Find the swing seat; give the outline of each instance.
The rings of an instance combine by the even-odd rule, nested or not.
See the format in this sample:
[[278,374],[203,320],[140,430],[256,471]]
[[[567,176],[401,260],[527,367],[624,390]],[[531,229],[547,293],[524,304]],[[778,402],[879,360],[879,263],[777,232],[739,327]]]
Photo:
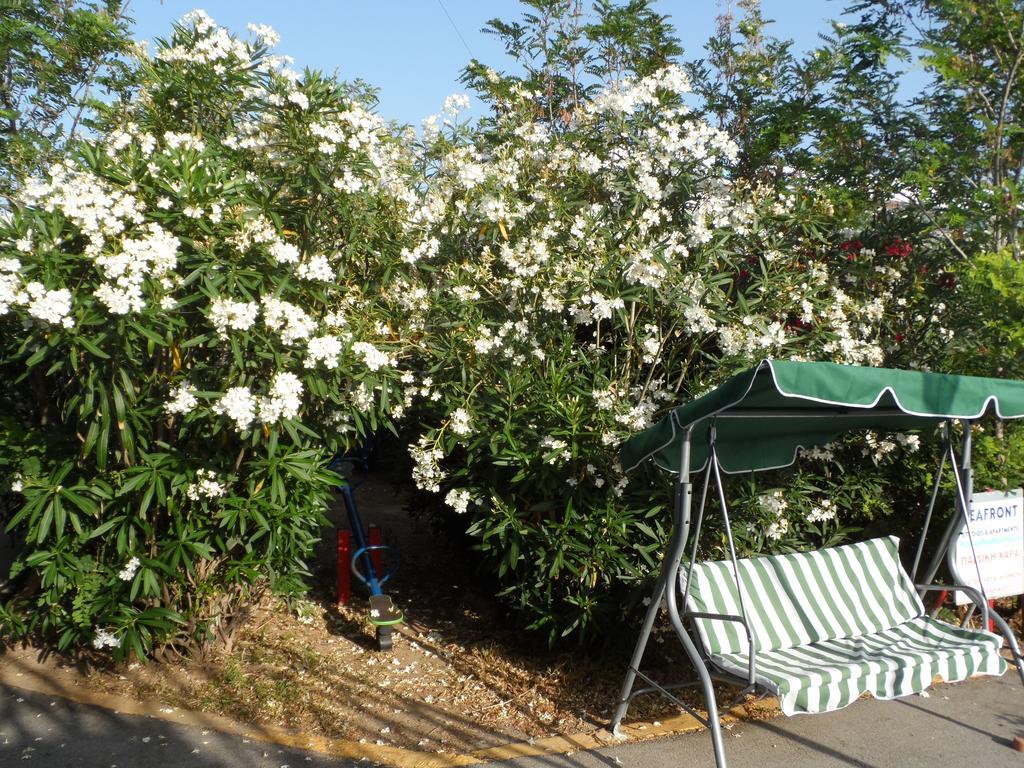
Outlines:
[[898,538],[888,537],[818,551],[744,559],[737,562],[743,593],[741,606],[731,561],[695,563],[688,591],[685,582],[686,567],[680,569],[681,590],[686,596],[684,616],[691,621],[708,665],[727,676],[749,680],[752,654],[754,683],[777,696],[784,714],[829,712],[847,706],[866,692],[884,700],[923,691],[937,678],[952,683],[976,675],[1002,675],[1008,666],[999,653],[1003,638],[988,631],[961,628],[930,618],[898,557]]

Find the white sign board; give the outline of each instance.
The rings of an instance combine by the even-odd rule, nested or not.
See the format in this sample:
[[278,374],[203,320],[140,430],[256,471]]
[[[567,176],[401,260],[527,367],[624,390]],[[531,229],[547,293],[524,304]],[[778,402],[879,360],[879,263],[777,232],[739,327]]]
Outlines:
[[[966,529],[962,530],[958,538],[955,551],[957,570],[966,585],[978,588],[979,568],[988,599],[1024,594],[1024,490],[1018,489],[1007,493],[999,492],[979,493],[972,496],[969,514],[971,535],[978,562],[977,568]],[[967,604],[970,600],[963,592],[955,592],[956,604]]]

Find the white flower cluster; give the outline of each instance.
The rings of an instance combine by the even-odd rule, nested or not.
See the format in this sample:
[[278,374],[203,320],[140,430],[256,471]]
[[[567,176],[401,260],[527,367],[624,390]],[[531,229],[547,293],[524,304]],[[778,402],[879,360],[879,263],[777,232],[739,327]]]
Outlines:
[[916,434],[909,434],[897,433],[895,436],[898,444],[910,453],[913,453],[918,451],[920,447],[920,436]]
[[120,641],[111,629],[98,629],[92,642],[94,648],[100,650],[104,648],[116,648],[120,646]]
[[718,327],[719,342],[725,354],[755,359],[776,356],[787,343],[788,339],[783,324],[777,320],[765,323],[762,319],[745,316],[739,325]]
[[892,439],[882,439],[875,433],[870,431],[865,434],[866,445],[862,449],[862,455],[871,458],[876,465],[883,461],[901,447],[911,454],[920,449],[920,437],[915,434],[896,433]]
[[835,503],[829,499],[824,499],[819,503],[812,507],[806,518],[809,523],[816,523],[825,522],[833,520],[837,517],[838,509]]
[[870,431],[865,434],[865,441],[866,445],[862,448],[862,455],[866,457],[870,457],[876,465],[880,463],[897,449],[897,443],[893,440],[880,438],[876,433]]
[[[75,323],[70,316],[71,306],[71,297],[69,291],[62,289],[51,291],[38,282],[31,282],[23,288],[18,274],[21,268],[20,260],[12,258],[0,259],[0,317],[17,307],[24,306],[32,317],[54,324],[72,327]],[[27,239],[27,247],[31,248],[31,238]],[[20,241],[17,247],[21,250]]]
[[56,164],[49,169],[49,180],[33,179],[26,182],[22,195],[23,203],[37,206],[48,212],[59,211],[79,228],[87,240],[84,253],[94,258],[101,253],[108,239],[124,232],[129,226],[142,223],[144,207],[141,202],[126,191],[115,187],[90,173],[76,169],[71,164]]
[[49,290],[41,283],[33,281],[28,283],[22,288],[17,275],[0,273],[0,317],[15,308],[23,307],[32,318],[54,325],[70,328],[76,325],[71,314],[72,310],[71,293],[66,289]]
[[268,249],[270,254],[278,264],[283,264],[298,263],[300,258],[300,252],[297,246],[280,240],[275,240],[270,245]]
[[352,351],[361,357],[369,370],[376,371],[394,364],[394,361],[390,355],[368,342],[359,341],[352,345]]
[[757,500],[758,506],[766,513],[774,518],[780,518],[788,507],[788,503],[784,497],[781,490],[772,491],[774,492],[758,495]]
[[619,297],[610,298],[596,292],[591,292],[580,297],[579,303],[569,305],[567,309],[572,314],[574,322],[578,324],[589,324],[597,321],[611,319],[613,312],[624,309],[626,304],[623,299]]
[[300,263],[296,269],[296,273],[301,279],[329,282],[335,281],[337,274],[326,256],[321,255],[312,257],[307,261]]
[[457,408],[451,415],[449,419],[449,427],[454,435],[467,436],[472,433],[472,428],[471,419],[467,411],[462,408]]
[[546,450],[547,455],[546,459],[546,463],[557,464],[569,461],[572,457],[572,453],[566,441],[549,436],[545,436],[540,441],[540,447]]
[[688,93],[691,89],[689,78],[680,67],[672,65],[641,79],[623,78],[615,86],[606,89],[596,96],[588,106],[588,110],[595,113],[604,112],[630,113],[644,106],[656,106],[658,102],[658,92],[663,91],[675,93]]
[[33,180],[26,184],[23,196],[24,202],[38,206],[47,211],[59,211],[78,227],[87,240],[84,250],[86,255],[92,258],[106,280],[95,291],[95,296],[115,315],[141,311],[144,306],[143,289],[146,278],[162,279],[175,268],[181,243],[179,239],[154,223],[147,224],[138,232],[118,243],[113,240],[131,227],[143,223],[144,205],[123,189],[119,189],[89,173],[78,170],[66,164],[58,164],[49,169],[49,181]]
[[167,413],[174,415],[183,415],[191,412],[198,406],[198,400],[196,397],[196,388],[187,382],[170,391],[170,399],[165,402],[164,409]]
[[440,491],[440,482],[446,478],[438,463],[444,458],[444,452],[431,442],[427,436],[422,436],[416,444],[409,446],[409,451],[414,463],[412,474],[415,485],[422,490],[436,492]]
[[303,385],[296,375],[289,372],[280,372],[274,377],[267,397],[261,398],[259,402],[259,417],[265,423],[274,423],[282,419],[296,419],[302,404]]
[[780,518],[769,525],[766,531],[767,538],[774,541],[778,540],[788,533],[789,529],[789,520],[786,518]]
[[456,118],[463,111],[469,109],[470,105],[470,99],[468,95],[464,94],[451,94],[445,99],[442,112],[450,118]]
[[239,231],[231,237],[230,241],[240,253],[244,254],[255,245],[276,243],[280,240],[276,229],[271,221],[261,214],[255,213],[245,218]]
[[[338,190],[349,194],[353,194],[357,193],[363,189],[366,183],[364,179],[352,172],[352,170],[347,168],[342,171],[341,176],[336,177],[332,183],[333,187]],[[333,145],[327,145],[329,151],[333,151]]]
[[242,432],[249,429],[258,416],[260,421],[265,424],[275,423],[281,419],[296,419],[302,404],[303,386],[297,375],[288,372],[279,372],[273,377],[267,396],[256,397],[247,386],[238,386],[229,388],[213,408],[215,413],[226,416],[234,421],[236,430]]
[[809,459],[825,462],[830,462],[834,460],[834,455],[835,447],[833,443],[829,443],[822,446],[815,446],[811,448],[807,448],[801,449],[801,455]]
[[824,345],[824,350],[834,356],[838,362],[877,366],[884,362],[884,353],[876,338],[877,322],[881,315],[877,305],[880,299],[861,307],[844,291],[836,287],[832,291],[832,301],[825,305],[820,322],[835,334],[836,338]]
[[240,432],[246,431],[255,419],[256,415],[257,402],[248,387],[242,386],[230,387],[221,398],[212,408],[215,413],[226,416],[235,422],[236,430]]
[[[248,46],[243,42],[232,37],[227,29],[218,26],[204,11],[197,9],[186,14],[180,21],[182,26],[192,28],[195,33],[195,39],[187,44],[160,47],[155,55],[156,59],[166,62],[194,64],[209,64],[234,59],[240,61],[248,61],[250,55]],[[267,26],[270,33],[275,36],[272,30]]]
[[275,47],[280,41],[280,36],[270,25],[250,23],[246,26],[249,31],[256,39],[258,43],[269,48]]
[[307,356],[304,364],[306,368],[315,368],[319,363],[323,363],[327,368],[333,370],[338,367],[343,348],[342,341],[335,335],[324,335],[309,339],[307,346]]
[[124,238],[119,252],[99,254],[95,260],[108,282],[100,286],[95,292],[96,297],[114,314],[124,314],[141,311],[144,307],[143,282],[148,277],[161,278],[176,266],[180,240],[153,222],[145,226],[141,237]]
[[268,329],[279,332],[283,344],[292,344],[297,341],[309,338],[316,328],[316,323],[301,307],[289,302],[267,296],[262,299],[264,315],[264,323]]
[[157,139],[150,133],[141,131],[138,125],[131,121],[120,128],[116,128],[107,135],[106,154],[113,159],[118,153],[130,148],[136,149],[145,157],[151,156],[157,145]]
[[132,580],[141,564],[139,558],[133,556],[125,565],[121,570],[118,575],[121,580],[126,581]]
[[217,474],[211,470],[201,470],[196,473],[196,480],[188,485],[186,492],[186,496],[191,500],[196,501],[204,498],[209,499],[223,497],[226,493],[226,486],[217,480]]
[[452,489],[446,494],[445,503],[454,510],[457,514],[465,514],[468,510],[469,505],[472,499],[470,491],[463,489]]
[[259,305],[255,302],[239,301],[218,297],[211,301],[208,317],[211,323],[222,338],[226,337],[228,329],[243,331],[249,330],[255,322],[259,312]]

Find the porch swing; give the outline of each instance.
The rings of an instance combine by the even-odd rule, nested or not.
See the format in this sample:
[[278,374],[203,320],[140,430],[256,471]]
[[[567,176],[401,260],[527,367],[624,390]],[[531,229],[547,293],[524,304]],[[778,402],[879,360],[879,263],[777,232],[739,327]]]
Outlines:
[[[978,590],[967,585],[954,556],[957,535],[964,530],[973,553],[974,543],[967,510],[971,493],[971,424],[991,412],[1001,419],[1024,418],[1024,382],[826,363],[765,360],[696,400],[673,409],[662,421],[627,441],[620,452],[627,472],[649,459],[664,469],[676,472],[673,531],[611,722],[616,735],[632,698],[659,691],[710,729],[717,767],[727,766],[712,683],[718,681],[740,686],[739,701],[748,693],[776,695],[785,714],[825,712],[843,708],[868,691],[877,698],[893,698],[925,690],[936,677],[952,683],[976,675],[1002,675],[1008,666],[999,651],[1004,637],[1024,684],[1024,660],[1012,631],[989,606],[978,570]],[[761,471],[792,466],[801,450],[829,443],[855,430],[911,431],[938,427],[944,430],[945,444],[910,574],[900,563],[897,538],[887,537],[805,553],[737,559],[722,475]],[[676,685],[658,683],[640,670],[647,642],[663,603],[672,626],[695,671],[696,679]],[[715,481],[729,559],[697,563],[697,547],[712,475]],[[921,560],[947,463],[955,484],[955,509],[919,582]],[[961,591],[974,603],[960,627],[946,624],[927,612],[920,597],[933,590]],[[685,686],[700,686],[706,703],[706,716],[671,693]],[[985,628],[991,618],[1001,634],[966,627],[974,608],[978,608]],[[693,474],[704,472],[696,518],[692,520]],[[944,557],[953,583],[932,584]],[[954,419],[965,425],[958,458],[952,428]],[[683,562],[691,527],[695,530],[688,560]],[[638,678],[647,685],[635,689]]]

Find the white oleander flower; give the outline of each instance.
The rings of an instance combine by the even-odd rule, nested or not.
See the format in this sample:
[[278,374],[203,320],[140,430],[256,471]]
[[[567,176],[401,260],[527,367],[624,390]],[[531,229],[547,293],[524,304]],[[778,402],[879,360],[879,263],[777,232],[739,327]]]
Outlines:
[[133,579],[141,563],[138,557],[133,556],[125,565],[118,574],[120,579],[124,581],[129,581]]
[[172,414],[183,415],[192,412],[198,404],[198,400],[195,396],[196,390],[192,385],[186,382],[171,391],[169,400],[165,402],[164,408],[166,412]]
[[226,493],[226,486],[217,480],[217,474],[211,470],[199,470],[196,475],[196,480],[187,487],[186,494],[189,499],[194,501],[204,498],[212,499],[213,498],[223,497]]
[[780,539],[789,531],[789,520],[785,518],[782,518],[770,524],[766,532],[767,537],[775,542]]
[[275,47],[280,41],[280,36],[270,25],[250,23],[246,26],[256,39],[258,43],[270,48]]
[[[48,290],[41,283],[31,282],[25,286],[25,291],[28,297],[27,311],[30,316],[48,323],[65,327],[72,327],[75,321],[70,317],[71,309],[71,293],[66,289]],[[4,297],[0,296],[1,303]]]
[[120,642],[116,636],[111,630],[105,629],[98,629],[92,642],[93,647],[97,649],[102,649],[106,647],[115,648],[120,646]]
[[469,504],[471,500],[471,495],[469,491],[465,489],[452,489],[447,494],[445,498],[445,503],[458,513],[463,515],[467,512]]
[[343,348],[342,341],[336,336],[328,335],[311,338],[307,345],[307,354],[304,364],[306,368],[314,368],[321,362],[329,369],[333,370],[338,367]]
[[213,407],[213,411],[234,420],[237,431],[243,432],[248,429],[256,417],[257,402],[247,386],[236,386],[228,389],[222,397]]
[[336,273],[326,256],[321,255],[312,257],[309,261],[300,263],[296,269],[296,273],[300,278],[310,280],[316,280],[326,282],[333,282],[336,278]]
[[386,353],[380,350],[372,344],[367,342],[357,342],[352,345],[352,351],[362,357],[365,364],[370,371],[376,371],[392,364],[391,357]]
[[472,430],[470,415],[462,408],[458,408],[452,414],[449,421],[449,425],[453,433],[461,436],[465,436],[471,434]]
[[829,499],[824,499],[819,503],[812,507],[806,518],[808,522],[814,523],[831,521],[837,517],[838,509],[834,502]]
[[290,344],[310,337],[316,327],[315,321],[303,310],[295,304],[270,297],[264,297],[262,301],[265,325],[270,329],[279,332],[283,343]]
[[281,419],[294,419],[298,415],[302,402],[303,385],[297,376],[289,372],[280,372],[274,377],[268,396],[260,399],[259,404],[259,412],[260,420],[265,423],[274,423]]
[[299,262],[300,258],[300,252],[297,246],[293,244],[278,240],[270,245],[269,250],[271,255],[277,263],[282,264]]
[[222,338],[227,336],[228,329],[243,331],[249,330],[255,322],[259,312],[259,305],[254,302],[240,301],[218,297],[210,302],[209,317],[211,323]]

